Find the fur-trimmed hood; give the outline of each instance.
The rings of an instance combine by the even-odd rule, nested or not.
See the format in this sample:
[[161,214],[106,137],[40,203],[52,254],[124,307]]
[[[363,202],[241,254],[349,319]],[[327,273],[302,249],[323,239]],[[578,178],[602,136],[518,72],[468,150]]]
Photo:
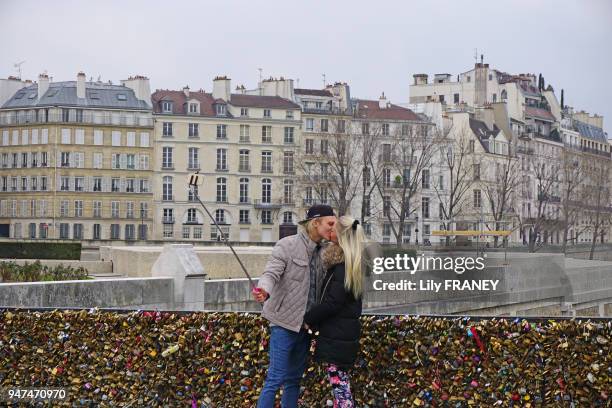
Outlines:
[[344,254],[342,249],[339,245],[334,243],[330,243],[324,250],[321,257],[322,258],[323,266],[326,271],[335,265],[339,264],[344,262]]

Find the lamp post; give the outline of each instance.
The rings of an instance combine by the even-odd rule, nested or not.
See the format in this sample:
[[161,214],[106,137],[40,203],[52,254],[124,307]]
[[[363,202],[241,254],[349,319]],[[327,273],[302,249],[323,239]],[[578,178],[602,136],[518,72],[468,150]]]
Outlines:
[[419,233],[418,222],[419,218],[417,214],[416,217],[415,226],[416,226],[415,231],[416,245],[418,248],[419,243],[418,234]]

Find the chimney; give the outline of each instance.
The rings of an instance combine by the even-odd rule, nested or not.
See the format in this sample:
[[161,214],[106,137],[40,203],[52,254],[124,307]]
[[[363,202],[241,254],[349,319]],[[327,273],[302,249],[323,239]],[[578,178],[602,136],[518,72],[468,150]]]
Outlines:
[[427,85],[428,81],[428,75],[426,74],[415,74],[413,75],[414,81],[414,85]]
[[383,92],[380,98],[379,99],[379,107],[380,109],[384,109],[387,108],[387,100]]
[[230,88],[231,84],[231,79],[226,76],[216,76],[213,81],[213,91],[212,95],[214,99],[221,99],[229,103],[231,94]]
[[190,89],[187,85],[183,88],[183,92],[186,98],[189,98],[190,96]]
[[47,74],[40,74],[39,76],[38,89],[38,98],[39,102],[40,100],[48,90],[49,88],[49,82],[50,84],[49,78]]
[[136,98],[143,101],[147,103],[148,106],[151,106],[151,94],[149,78],[141,75],[137,75],[132,77],[130,77],[126,80],[121,80],[121,85],[126,87],[132,89]]
[[86,78],[85,73],[82,72],[82,71],[77,74],[77,81],[76,88],[77,98],[82,99],[86,98],[85,85]]

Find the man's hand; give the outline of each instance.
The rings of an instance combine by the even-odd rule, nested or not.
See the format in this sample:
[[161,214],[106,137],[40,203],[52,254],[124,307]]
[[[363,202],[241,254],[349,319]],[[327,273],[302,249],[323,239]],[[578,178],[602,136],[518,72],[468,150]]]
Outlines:
[[269,294],[262,288],[257,287],[252,290],[252,293],[255,300],[260,303],[264,303],[269,297]]

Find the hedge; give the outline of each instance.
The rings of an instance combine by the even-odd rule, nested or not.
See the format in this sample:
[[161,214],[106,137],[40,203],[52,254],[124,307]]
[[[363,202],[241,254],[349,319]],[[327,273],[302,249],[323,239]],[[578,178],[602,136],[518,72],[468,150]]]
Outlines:
[[81,243],[57,243],[35,242],[0,242],[0,259],[31,259],[80,260],[81,252]]

